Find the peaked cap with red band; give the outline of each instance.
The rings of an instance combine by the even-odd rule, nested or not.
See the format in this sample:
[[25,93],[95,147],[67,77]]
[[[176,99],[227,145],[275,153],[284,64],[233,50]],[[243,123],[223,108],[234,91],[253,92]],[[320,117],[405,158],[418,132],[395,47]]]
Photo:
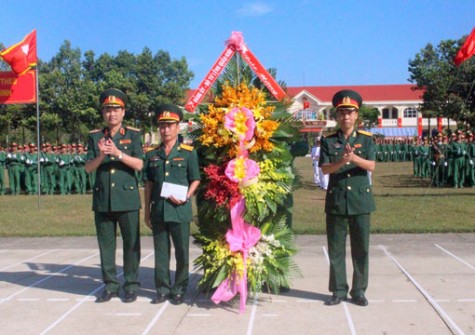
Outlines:
[[160,123],[173,123],[182,121],[183,117],[183,113],[181,109],[177,106],[172,104],[163,104],[158,107],[156,112],[156,116],[155,120],[157,124]]
[[126,94],[121,91],[117,89],[112,88],[107,90],[106,90],[100,95],[99,100],[100,104],[102,107],[107,106],[116,106],[125,107],[127,99]]
[[359,93],[356,92],[352,90],[342,90],[334,94],[332,101],[333,106],[338,109],[339,108],[354,108],[358,109],[361,107],[362,103],[362,98]]

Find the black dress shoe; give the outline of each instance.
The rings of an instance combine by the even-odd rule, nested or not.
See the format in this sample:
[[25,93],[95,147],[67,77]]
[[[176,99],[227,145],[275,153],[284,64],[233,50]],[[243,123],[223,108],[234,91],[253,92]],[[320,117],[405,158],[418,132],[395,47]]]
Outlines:
[[130,303],[136,301],[137,297],[137,293],[134,291],[127,291],[124,296],[123,301],[125,303]]
[[347,299],[343,297],[340,297],[333,295],[330,299],[325,302],[325,305],[330,306],[336,305],[341,303],[341,301],[345,301]]
[[183,303],[184,301],[184,295],[178,294],[174,295],[173,295],[171,299],[171,303],[175,305],[179,305]]
[[169,296],[165,294],[161,293],[159,294],[158,294],[156,298],[155,298],[150,302],[153,304],[157,304],[165,302],[168,298]]
[[112,292],[105,290],[104,289],[102,296],[97,298],[95,302],[97,303],[101,303],[110,301],[113,297],[117,297],[118,296],[116,292]]
[[359,296],[357,297],[353,297],[352,300],[356,305],[363,306],[367,306],[369,304],[367,299],[363,296]]

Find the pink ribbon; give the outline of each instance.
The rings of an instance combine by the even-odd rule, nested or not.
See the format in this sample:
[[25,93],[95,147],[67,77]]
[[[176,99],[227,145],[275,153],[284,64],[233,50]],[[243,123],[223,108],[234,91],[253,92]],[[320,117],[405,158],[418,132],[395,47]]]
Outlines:
[[229,229],[226,235],[226,239],[229,245],[230,250],[234,252],[241,252],[242,254],[244,267],[243,273],[240,277],[236,272],[232,273],[230,278],[228,278],[221,283],[211,298],[214,303],[218,304],[222,301],[230,301],[238,292],[240,295],[240,313],[244,312],[247,298],[247,277],[246,262],[249,251],[259,240],[261,236],[261,232],[259,228],[253,226],[245,222],[242,216],[245,208],[245,201],[243,197],[231,210],[232,229]]
[[237,51],[241,51],[242,50],[244,46],[244,42],[243,37],[241,32],[232,31],[231,36],[227,41],[226,39],[225,44],[228,48],[230,46],[234,46]]

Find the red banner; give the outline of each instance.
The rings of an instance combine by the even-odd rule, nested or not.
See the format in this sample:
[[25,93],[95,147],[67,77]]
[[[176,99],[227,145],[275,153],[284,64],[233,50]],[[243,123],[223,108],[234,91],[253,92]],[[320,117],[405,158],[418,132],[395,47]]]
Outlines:
[[36,102],[36,70],[30,70],[21,75],[19,75],[13,72],[0,72],[0,104],[27,104]]
[[398,117],[397,122],[397,126],[398,128],[402,128],[402,118],[400,117]]
[[380,117],[378,117],[378,128],[382,128],[383,127],[382,122],[382,118]]
[[245,60],[251,68],[257,75],[263,83],[269,90],[276,99],[280,101],[286,97],[286,93],[282,89],[275,80],[262,65],[252,52],[245,45],[243,49],[240,53]]
[[423,128],[422,123],[422,119],[421,117],[417,117],[417,125],[418,137],[422,137]]
[[186,104],[185,109],[190,112],[193,112],[198,104],[199,104],[220,74],[224,69],[235,52],[239,52],[243,58],[277,100],[281,100],[285,98],[286,94],[274,79],[262,65],[252,52],[248,49],[243,40],[242,34],[239,32],[232,32],[230,39],[226,41],[226,48],[206,76],[199,86],[194,92]]
[[437,120],[437,129],[439,133],[441,133],[443,129],[443,121],[442,117],[438,117]]
[[198,88],[194,92],[185,106],[185,109],[190,112],[193,112],[198,104],[199,104],[213,84],[219,76],[224,69],[231,58],[235,52],[235,48],[229,45],[223,52],[218,59],[214,64],[211,69],[200,84]]

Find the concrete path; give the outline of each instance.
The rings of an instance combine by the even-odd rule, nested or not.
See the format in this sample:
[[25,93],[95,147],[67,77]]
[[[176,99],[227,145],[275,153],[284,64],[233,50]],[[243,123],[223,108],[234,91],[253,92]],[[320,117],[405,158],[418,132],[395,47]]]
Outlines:
[[[235,334],[475,334],[475,234],[428,234],[424,235],[373,235],[371,240],[370,271],[370,284],[367,294],[370,303],[368,307],[360,307],[348,302],[330,308],[322,303],[330,296],[327,290],[328,265],[325,236],[299,236],[297,240],[300,251],[295,258],[304,277],[295,279],[291,291],[280,295],[261,294],[257,297],[249,297],[245,313],[239,314],[238,302],[216,306],[207,297],[200,295],[194,300],[192,289],[187,296],[186,304],[175,306],[167,302],[160,305],[149,304],[154,295],[153,278],[153,248],[150,236],[142,239],[141,287],[137,302],[125,305],[118,298],[104,304],[94,304],[95,296],[102,292],[97,245],[95,238],[0,238],[0,334],[192,334],[196,335]],[[191,272],[191,287],[195,286],[201,273]],[[191,252],[192,260],[200,254],[200,247],[193,245]],[[117,260],[121,265],[121,253],[119,249]],[[349,273],[352,266],[348,263]]]

